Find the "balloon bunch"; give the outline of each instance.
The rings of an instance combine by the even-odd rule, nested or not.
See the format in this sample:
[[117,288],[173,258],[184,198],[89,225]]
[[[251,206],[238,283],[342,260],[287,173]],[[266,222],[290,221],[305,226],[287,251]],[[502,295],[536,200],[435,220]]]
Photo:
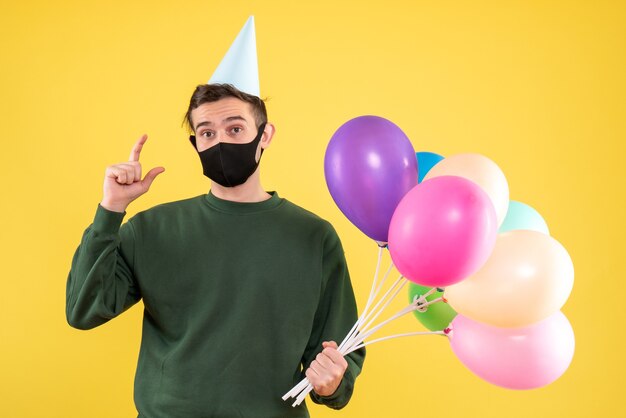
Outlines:
[[[492,160],[477,154],[460,154],[446,158],[433,153],[415,152],[410,141],[398,126],[383,118],[375,116],[361,116],[346,122],[335,132],[328,145],[325,158],[325,172],[328,188],[335,202],[348,219],[379,246],[377,267],[369,297],[362,314],[338,348],[345,355],[366,345],[396,337],[431,334],[447,336],[454,352],[464,365],[481,378],[499,386],[515,389],[537,388],[551,383],[563,374],[573,358],[574,335],[570,324],[560,310],[572,290],[574,273],[572,262],[567,252],[549,233],[544,219],[531,206],[509,200],[508,182],[500,169]],[[430,331],[394,335],[364,342],[375,332],[388,323],[412,311]],[[408,282],[410,305],[376,326],[374,322]],[[306,377],[282,398],[296,397],[294,406],[300,404],[312,388]],[[383,249],[388,249],[392,262],[382,280],[378,279]],[[401,275],[375,304],[394,265]]]
[[[565,372],[573,357],[575,343],[573,330],[567,319],[560,311],[568,298],[573,286],[574,272],[572,261],[564,247],[550,235],[546,222],[536,210],[524,203],[508,200],[508,189],[504,176],[496,166],[484,157],[465,153],[444,159],[425,175],[426,180],[448,175],[463,176],[476,182],[487,192],[496,208],[499,227],[494,246],[487,259],[480,268],[460,281],[446,287],[441,296],[449,303],[429,312],[415,314],[428,329],[443,329],[450,338],[452,349],[462,363],[478,376],[493,384],[510,389],[532,389],[550,384]],[[409,291],[410,299],[422,294],[428,289],[420,285],[445,286],[441,283],[421,281],[418,276],[410,276],[406,276],[417,283],[411,285]]]

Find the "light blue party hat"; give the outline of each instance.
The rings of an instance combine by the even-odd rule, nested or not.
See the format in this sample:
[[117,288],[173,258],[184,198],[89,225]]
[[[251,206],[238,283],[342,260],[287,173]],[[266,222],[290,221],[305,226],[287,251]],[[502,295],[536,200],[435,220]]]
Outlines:
[[260,92],[258,70],[254,17],[250,16],[220,63],[208,82],[208,84],[217,83],[228,83],[233,85],[238,89],[249,94],[260,96]]

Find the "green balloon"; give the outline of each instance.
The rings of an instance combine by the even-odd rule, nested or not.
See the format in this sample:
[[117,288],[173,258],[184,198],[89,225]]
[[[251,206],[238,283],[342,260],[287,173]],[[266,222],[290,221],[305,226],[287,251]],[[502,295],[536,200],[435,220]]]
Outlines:
[[[457,314],[448,303],[438,302],[427,307],[426,312],[414,311],[413,313],[418,320],[428,329],[432,331],[438,331],[446,329]],[[413,302],[414,298],[427,293],[432,288],[419,285],[414,283],[409,283],[409,301]],[[444,293],[436,291],[425,299],[428,301],[441,297]]]

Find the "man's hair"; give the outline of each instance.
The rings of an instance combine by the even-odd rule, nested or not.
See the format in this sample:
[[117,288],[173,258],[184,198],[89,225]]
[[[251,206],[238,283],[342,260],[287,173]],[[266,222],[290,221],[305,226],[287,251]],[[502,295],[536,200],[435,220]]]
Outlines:
[[265,103],[258,97],[241,91],[230,84],[202,84],[197,86],[191,97],[188,110],[187,110],[183,124],[187,125],[191,132],[194,132],[193,122],[191,116],[192,111],[205,103],[215,102],[224,98],[233,97],[250,104],[257,128],[262,124],[267,122],[267,115]]

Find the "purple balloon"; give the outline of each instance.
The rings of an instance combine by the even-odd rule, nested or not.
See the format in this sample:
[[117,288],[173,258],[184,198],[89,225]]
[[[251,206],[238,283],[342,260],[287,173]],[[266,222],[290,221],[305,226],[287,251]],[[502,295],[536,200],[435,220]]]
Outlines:
[[345,123],[335,132],[328,145],[325,156],[325,177],[330,192],[337,205],[347,218],[365,234],[376,241],[387,242],[389,225],[395,209],[405,194],[418,184],[417,165],[415,152],[409,139],[397,125],[383,118],[376,116],[360,116]]

